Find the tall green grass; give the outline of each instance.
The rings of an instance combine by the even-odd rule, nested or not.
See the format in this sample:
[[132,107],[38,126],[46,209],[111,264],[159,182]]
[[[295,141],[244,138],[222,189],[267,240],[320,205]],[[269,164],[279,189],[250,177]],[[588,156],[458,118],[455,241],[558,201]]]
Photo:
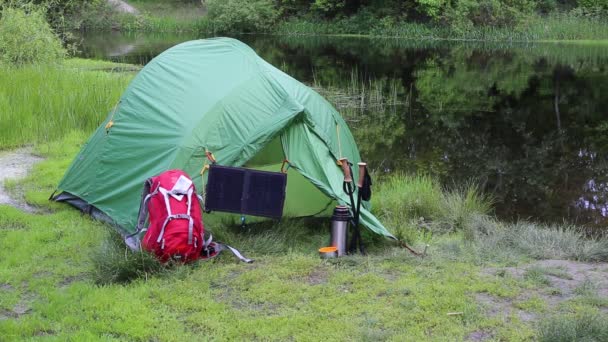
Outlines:
[[413,175],[397,174],[388,177],[375,185],[375,193],[371,203],[373,211],[398,239],[412,244],[427,239],[429,234],[441,234],[457,232],[463,236],[464,240],[471,243],[481,259],[502,258],[507,255],[522,255],[538,259],[566,259],[582,261],[608,261],[608,240],[604,237],[590,238],[586,236],[583,228],[570,225],[547,225],[523,221],[515,223],[502,222],[489,215],[492,210],[493,198],[482,192],[474,183],[458,186],[452,189],[442,189],[438,181],[423,175]]
[[443,233],[465,230],[476,216],[482,216],[488,214],[492,209],[492,198],[484,194],[474,184],[467,184],[449,189],[442,189],[438,181],[426,175],[415,175],[397,174],[388,177],[375,186],[375,194],[372,200],[372,207],[374,212],[394,233],[396,237],[410,243],[414,242],[419,234],[427,232]]
[[[26,66],[18,68],[3,68],[0,73],[0,135],[0,148],[5,148],[45,141],[54,140],[73,130],[91,131],[99,125],[117,102],[120,96],[133,76],[133,73],[112,72],[114,67],[123,72],[125,67],[79,61],[74,64],[70,62],[57,66]],[[93,70],[102,68],[106,71]]]

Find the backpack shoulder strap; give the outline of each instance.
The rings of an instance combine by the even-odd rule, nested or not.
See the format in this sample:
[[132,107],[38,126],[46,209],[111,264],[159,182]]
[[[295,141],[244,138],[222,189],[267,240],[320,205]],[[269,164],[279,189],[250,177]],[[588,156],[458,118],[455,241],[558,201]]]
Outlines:
[[212,237],[211,234],[208,240],[204,241],[204,247],[201,254],[201,260],[207,260],[216,257],[221,251],[227,249],[231,251],[240,261],[247,263],[253,263],[255,260],[247,258],[241,254],[238,250],[228,245],[221,243],[212,241]]
[[148,203],[150,199],[158,189],[154,193],[150,193],[151,188],[153,183],[151,177],[145,181],[140,203],[140,205],[137,222],[136,229],[134,233],[128,235],[124,237],[125,242],[130,249],[134,251],[137,251],[141,249],[140,233],[145,230],[144,227],[149,211],[148,207]]
[[142,193],[137,223],[136,229],[137,233],[143,229],[149,212],[148,203],[150,199],[158,190],[157,188],[153,193],[150,192],[152,185],[152,179],[147,179],[144,185],[144,189]]

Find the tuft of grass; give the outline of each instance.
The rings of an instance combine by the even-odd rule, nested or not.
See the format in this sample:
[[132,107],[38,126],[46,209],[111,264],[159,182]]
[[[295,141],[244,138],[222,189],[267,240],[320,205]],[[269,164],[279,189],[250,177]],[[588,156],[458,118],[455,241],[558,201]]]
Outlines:
[[442,209],[443,195],[439,183],[429,176],[423,175],[412,175],[398,174],[389,177],[378,184],[375,189],[376,193],[372,199],[372,206],[379,215],[390,224],[391,223],[395,224],[412,219],[436,219],[441,215]]
[[547,277],[545,276],[544,271],[537,267],[529,267],[525,272],[523,276],[523,278],[527,281],[528,281],[537,286],[549,286],[552,284],[551,283]]
[[552,276],[563,279],[571,280],[574,278],[569,274],[568,274],[564,268],[558,267],[546,267],[534,266],[528,269],[532,269],[543,274]]
[[397,237],[401,237],[410,242],[415,239],[416,235],[430,231],[442,232],[467,231],[476,217],[483,217],[491,211],[493,202],[492,198],[484,194],[473,183],[450,190],[442,190],[437,180],[425,175],[416,175],[396,174],[381,180],[376,187],[376,193],[372,200],[372,207],[375,213],[387,226],[392,228]]
[[514,306],[522,310],[526,311],[530,311],[539,313],[543,312],[547,310],[547,305],[546,301],[542,298],[537,296],[534,296],[530,298],[523,301],[517,302]]
[[589,279],[587,277],[581,284],[574,289],[574,293],[577,295],[587,297],[593,297],[597,296],[597,289],[598,291],[597,284],[596,284]]
[[441,227],[447,228],[448,231],[455,231],[464,230],[470,225],[472,220],[476,217],[486,215],[490,213],[492,209],[493,201],[492,197],[481,192],[477,185],[469,183],[447,192],[443,193],[443,205],[441,208]]
[[134,252],[129,249],[124,242],[122,236],[115,230],[109,227],[107,236],[98,249],[91,255],[93,270],[91,273],[92,280],[97,284],[102,285],[117,283],[128,283],[139,278],[147,279],[152,275],[166,273],[174,266],[170,264],[163,264],[152,254],[145,251],[140,251]]
[[586,311],[578,314],[562,314],[548,317],[541,321],[538,333],[538,340],[542,342],[559,342],[582,341],[595,341],[599,342],[608,340],[608,321],[601,313],[594,311]]

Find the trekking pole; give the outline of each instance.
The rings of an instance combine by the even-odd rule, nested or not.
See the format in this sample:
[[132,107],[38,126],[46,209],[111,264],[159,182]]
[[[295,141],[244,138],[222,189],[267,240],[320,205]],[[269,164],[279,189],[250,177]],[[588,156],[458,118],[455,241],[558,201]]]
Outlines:
[[[341,158],[339,161],[342,167],[344,174],[343,190],[349,197],[351,204],[352,217],[351,222],[353,226],[354,230],[356,225],[355,219],[356,217],[356,211],[355,202],[353,197],[354,193],[352,174],[349,162],[347,158]],[[352,251],[352,242],[349,250]],[[353,239],[356,237],[353,235]]]
[[360,210],[362,198],[362,189],[364,185],[364,182],[366,170],[366,163],[362,162],[358,163],[359,171],[359,178],[357,184],[357,205],[355,223],[356,224],[355,229],[355,235],[356,239],[353,246],[356,251],[357,245],[361,254],[365,254],[365,252],[360,232],[359,224],[360,220]]

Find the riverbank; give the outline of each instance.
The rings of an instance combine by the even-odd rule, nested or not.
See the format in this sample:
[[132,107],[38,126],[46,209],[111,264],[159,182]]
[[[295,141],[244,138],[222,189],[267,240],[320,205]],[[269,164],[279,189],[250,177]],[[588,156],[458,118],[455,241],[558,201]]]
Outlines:
[[[139,13],[128,13],[118,10],[115,6],[103,5],[83,7],[82,11],[67,20],[80,29],[97,31],[114,30],[129,32],[194,32],[207,35],[221,35],[241,33],[275,34],[284,35],[333,35],[387,38],[385,37],[420,40],[493,41],[526,42],[546,42],[582,40],[605,44],[608,39],[608,19],[596,16],[589,16],[575,12],[556,12],[544,15],[531,15],[516,25],[499,26],[483,25],[454,26],[403,20],[388,16],[358,15],[325,19],[321,17],[307,16],[302,17],[294,16],[278,17],[271,22],[258,24],[259,19],[239,18],[240,13],[224,13],[208,15],[207,7],[197,2],[182,2],[172,1],[164,2],[136,0],[129,2]],[[249,20],[255,20],[250,24],[243,24]]]
[[538,42],[585,41],[589,43],[606,44],[608,37],[608,21],[571,17],[567,15],[555,15],[548,17],[535,17],[524,25],[517,27],[473,27],[466,29],[461,29],[406,22],[391,22],[387,24],[381,20],[375,21],[369,25],[362,26],[350,24],[346,20],[334,22],[312,21],[293,19],[282,22],[277,25],[273,33],[288,35],[337,35],[348,36],[396,38],[415,40],[481,41],[528,42]]
[[[607,239],[585,239],[578,226],[549,226],[526,222],[508,224],[491,217],[491,201],[472,186],[446,190],[430,177],[399,175],[374,183],[373,210],[392,232],[421,251],[428,245],[426,258],[415,257],[392,242],[364,233],[369,254],[322,261],[315,251],[328,240],[327,219],[300,219],[252,225],[244,231],[238,222],[214,219],[214,215],[205,215],[206,228],[218,239],[233,244],[257,261],[251,265],[238,263],[229,255],[188,266],[164,267],[154,263],[153,259],[129,252],[109,226],[90,219],[68,205],[47,201],[75,154],[109,111],[137,67],[78,59],[59,66],[42,91],[54,90],[52,98],[92,99],[89,89],[108,89],[97,93],[98,98],[86,112],[91,126],[79,126],[80,120],[66,120],[55,136],[39,135],[33,153],[43,159],[26,178],[13,182],[8,191],[19,189],[28,205],[42,210],[33,215],[8,205],[0,205],[0,331],[5,340],[33,339],[42,336],[58,339],[194,340],[205,339],[389,340],[527,340],[554,341],[555,336],[604,340],[608,334],[608,256]],[[33,117],[62,118],[66,110],[81,110],[68,101],[66,105],[41,107],[31,112]],[[40,94],[39,82],[21,84],[24,93]],[[28,131],[14,116],[5,131]],[[23,78],[33,72],[28,68],[14,68],[10,77]],[[74,80],[73,72],[85,81],[67,89],[61,85]],[[27,98],[20,98],[13,108],[27,107]],[[2,142],[0,149],[16,145]]]

